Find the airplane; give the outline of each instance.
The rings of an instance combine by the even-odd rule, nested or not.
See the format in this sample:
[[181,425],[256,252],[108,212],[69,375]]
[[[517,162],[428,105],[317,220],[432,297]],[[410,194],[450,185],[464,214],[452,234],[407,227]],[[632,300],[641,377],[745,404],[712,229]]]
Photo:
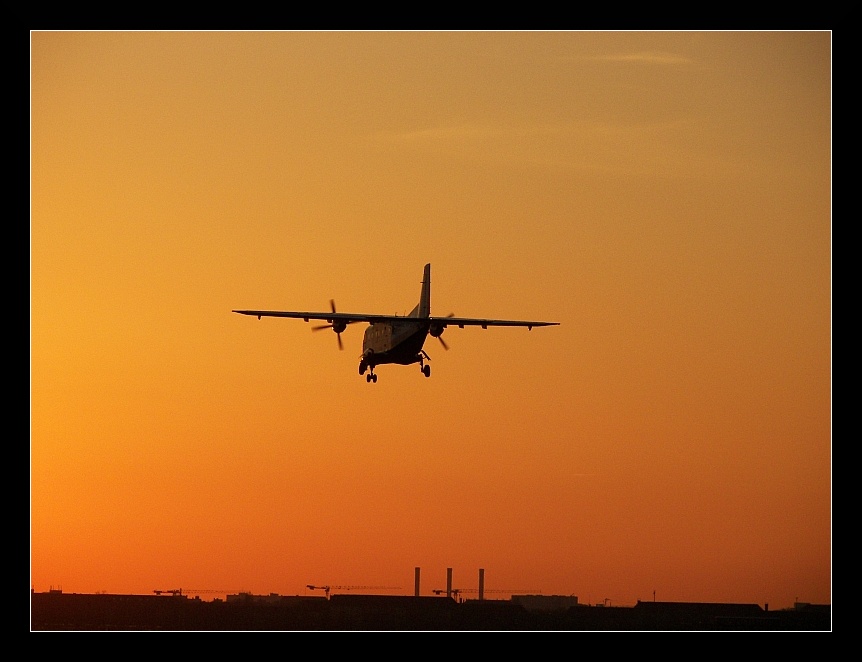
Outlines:
[[331,312],[278,311],[268,310],[235,310],[231,312],[258,317],[276,317],[326,321],[326,324],[315,326],[311,330],[332,329],[337,335],[339,349],[343,349],[341,334],[349,324],[368,322],[369,326],[365,331],[359,365],[359,375],[366,374],[366,382],[376,383],[378,376],[374,371],[377,366],[387,364],[409,365],[419,363],[421,372],[427,379],[431,373],[430,366],[425,363],[431,359],[422,347],[429,335],[438,339],[446,351],[449,347],[441,337],[447,326],[479,326],[485,330],[490,326],[512,326],[528,328],[559,325],[557,322],[466,318],[453,316],[437,317],[430,314],[430,264],[425,264],[419,302],[407,316],[337,312],[334,300],[330,300]]

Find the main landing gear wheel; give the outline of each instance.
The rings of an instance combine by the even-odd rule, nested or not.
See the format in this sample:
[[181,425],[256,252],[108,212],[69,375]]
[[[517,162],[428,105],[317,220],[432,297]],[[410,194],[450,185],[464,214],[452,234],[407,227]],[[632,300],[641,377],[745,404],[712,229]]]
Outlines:
[[430,376],[431,371],[430,366],[425,364],[425,360],[430,361],[430,358],[424,350],[421,350],[416,358],[417,358],[420,364],[420,369],[422,373],[426,378]]

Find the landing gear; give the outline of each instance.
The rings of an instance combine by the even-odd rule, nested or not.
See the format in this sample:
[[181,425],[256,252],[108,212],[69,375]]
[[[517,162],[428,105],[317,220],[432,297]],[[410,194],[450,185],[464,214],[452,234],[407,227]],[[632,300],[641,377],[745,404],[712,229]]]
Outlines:
[[363,359],[359,366],[359,374],[363,375],[370,366],[370,370],[366,376],[366,381],[369,383],[373,382],[376,383],[377,381],[377,376],[374,372],[374,365],[369,366]]
[[431,370],[429,365],[427,365],[423,362],[426,360],[430,361],[430,358],[424,350],[422,350],[419,355],[420,369],[422,373],[426,378],[430,377]]
[[426,378],[431,376],[430,375],[431,370],[429,365],[424,365],[421,369],[422,372]]

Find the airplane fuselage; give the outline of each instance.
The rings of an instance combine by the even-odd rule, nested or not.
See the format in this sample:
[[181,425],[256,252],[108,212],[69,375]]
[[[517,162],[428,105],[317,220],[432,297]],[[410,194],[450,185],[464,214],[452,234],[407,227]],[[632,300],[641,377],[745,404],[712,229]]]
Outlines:
[[366,367],[372,368],[377,365],[386,364],[394,364],[407,365],[423,362],[428,356],[421,352],[429,332],[429,324],[423,321],[406,319],[398,322],[383,322],[371,324],[365,331],[363,342],[363,352],[360,367],[360,374],[364,373]]

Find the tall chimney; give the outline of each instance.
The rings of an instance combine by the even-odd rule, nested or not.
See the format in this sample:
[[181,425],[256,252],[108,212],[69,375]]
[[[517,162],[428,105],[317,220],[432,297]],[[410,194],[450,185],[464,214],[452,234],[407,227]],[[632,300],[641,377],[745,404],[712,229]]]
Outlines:
[[478,597],[479,601],[484,600],[484,569],[480,568],[479,571],[479,580]]
[[446,594],[448,598],[452,597],[452,567],[447,568],[447,585]]
[[415,567],[415,596],[418,597],[420,596],[420,567]]

